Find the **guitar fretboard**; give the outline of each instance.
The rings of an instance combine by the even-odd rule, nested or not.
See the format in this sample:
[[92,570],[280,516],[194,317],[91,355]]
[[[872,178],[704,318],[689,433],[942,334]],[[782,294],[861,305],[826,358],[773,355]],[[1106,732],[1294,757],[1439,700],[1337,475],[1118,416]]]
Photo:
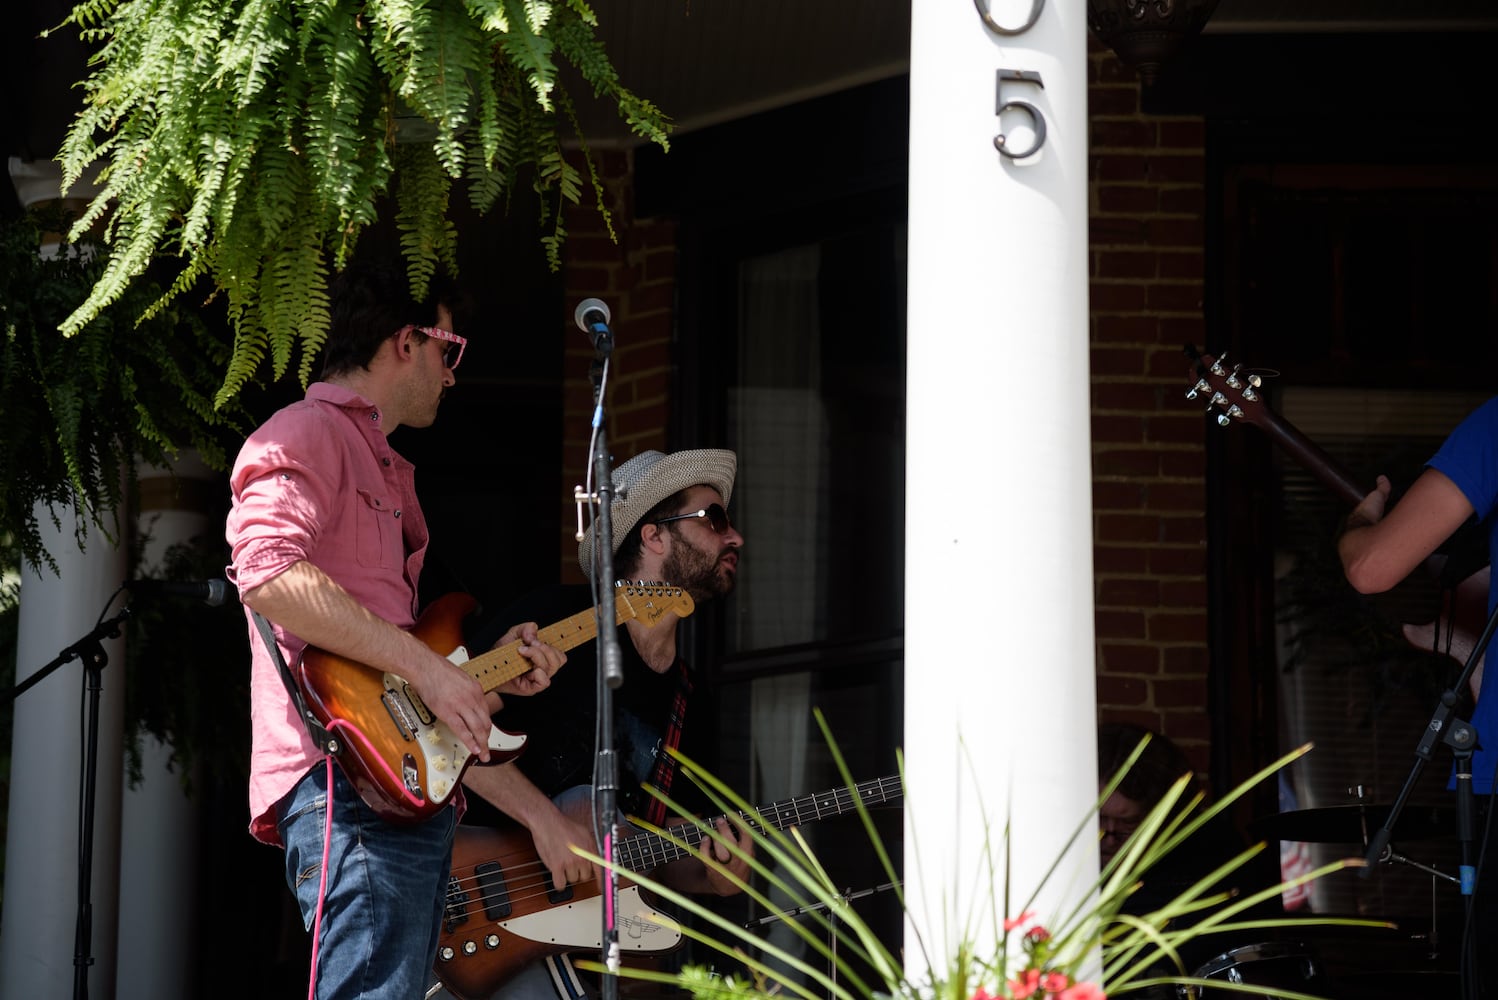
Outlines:
[[[858,784],[851,789],[845,786],[814,794],[783,800],[760,808],[753,813],[741,812],[735,815],[743,826],[763,832],[768,828],[779,830],[852,811],[860,800],[865,806],[883,804],[902,796],[902,786],[898,774]],[[660,834],[640,833],[615,842],[615,859],[622,866],[634,871],[643,872],[694,853],[708,834],[697,824],[688,824],[671,829],[679,843]],[[724,816],[705,821],[710,828]]]

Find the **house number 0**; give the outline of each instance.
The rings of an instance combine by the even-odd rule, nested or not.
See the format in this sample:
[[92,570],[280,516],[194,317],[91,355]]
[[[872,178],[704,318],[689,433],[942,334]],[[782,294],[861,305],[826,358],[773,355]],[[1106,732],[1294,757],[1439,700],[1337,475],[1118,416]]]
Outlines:
[[1034,155],[1041,149],[1046,140],[1046,122],[1043,114],[1034,104],[1019,100],[1004,100],[1005,83],[1025,83],[1044,88],[1040,73],[1020,70],[998,69],[996,83],[996,115],[1002,116],[1005,111],[1013,110],[1022,112],[1029,117],[1034,133],[1033,140],[1028,149],[1015,149],[1010,146],[1008,137],[1003,131],[994,137],[994,145],[1000,154],[1013,160],[1021,160]]

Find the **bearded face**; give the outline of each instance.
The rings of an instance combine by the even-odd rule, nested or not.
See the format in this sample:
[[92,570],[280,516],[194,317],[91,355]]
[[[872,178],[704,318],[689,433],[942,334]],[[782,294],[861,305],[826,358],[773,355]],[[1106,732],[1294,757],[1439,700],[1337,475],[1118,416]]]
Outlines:
[[696,600],[703,601],[726,596],[734,588],[738,558],[737,548],[728,544],[726,537],[711,533],[700,520],[682,523],[678,522],[663,526],[672,535],[672,546],[662,566],[662,578],[682,587]]

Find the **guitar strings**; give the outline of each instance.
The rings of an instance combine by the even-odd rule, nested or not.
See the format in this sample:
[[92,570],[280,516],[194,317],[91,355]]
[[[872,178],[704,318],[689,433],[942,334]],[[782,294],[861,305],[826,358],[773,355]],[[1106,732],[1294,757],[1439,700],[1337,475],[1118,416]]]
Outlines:
[[[511,905],[524,904],[554,891],[549,871],[539,859],[508,867],[503,867],[502,856],[463,866],[475,870],[481,864],[501,863],[501,868],[494,874],[453,875],[448,882],[449,906],[477,904],[482,912],[489,904],[507,899]],[[649,862],[638,866],[646,870],[688,855],[708,836],[718,817],[673,828],[679,832],[670,835],[644,832],[620,839],[615,844],[615,859]],[[756,815],[748,813],[735,814],[745,825],[763,830],[766,826],[782,830],[806,821],[844,813],[854,807],[854,796],[847,788],[767,806]],[[899,776],[891,776],[855,786],[862,801],[878,805],[900,795]],[[482,888],[485,882],[492,881],[497,874],[499,881],[492,892]],[[466,895],[467,901],[451,902],[453,895]],[[642,848],[647,841],[657,841],[658,847]],[[598,880],[591,878],[575,885],[591,885]]]

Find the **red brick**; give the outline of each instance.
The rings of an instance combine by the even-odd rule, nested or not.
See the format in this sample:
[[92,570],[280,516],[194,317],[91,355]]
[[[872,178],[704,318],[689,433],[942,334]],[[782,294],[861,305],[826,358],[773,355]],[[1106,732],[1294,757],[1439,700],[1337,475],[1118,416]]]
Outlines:
[[1163,663],[1165,672],[1178,675],[1205,674],[1210,667],[1210,657],[1208,649],[1204,646],[1195,645],[1191,646],[1175,646],[1163,650]]
[[1094,254],[1093,276],[1102,279],[1144,279],[1156,276],[1157,270],[1156,254],[1152,251],[1099,251]]
[[1099,581],[1097,588],[1097,601],[1099,606],[1134,608],[1154,608],[1160,606],[1160,584],[1152,579],[1122,579],[1114,578]]
[[1147,177],[1153,182],[1163,184],[1188,182],[1199,183],[1205,178],[1205,157],[1198,151],[1176,155],[1162,154],[1149,157],[1147,165]]
[[1156,476],[1160,474],[1161,454],[1155,451],[1145,451],[1126,449],[1095,449],[1093,456],[1093,472],[1095,476]]
[[1148,703],[1150,685],[1143,679],[1104,674],[1097,677],[1097,697],[1100,702],[1122,706],[1140,706]]
[[1199,118],[1184,118],[1180,119],[1162,119],[1157,122],[1158,143],[1161,148],[1188,148],[1200,150],[1205,147],[1205,122]]
[[1090,296],[1091,308],[1095,311],[1109,311],[1132,312],[1145,308],[1147,297],[1146,286],[1140,284],[1094,283],[1090,286]]
[[1131,573],[1138,573],[1146,571],[1149,565],[1151,550],[1147,548],[1112,545],[1095,545],[1093,551],[1094,572],[1099,574],[1112,572]]
[[1101,117],[1136,114],[1138,110],[1139,100],[1139,87],[1135,86],[1095,86],[1088,89],[1088,116]]
[[1177,247],[1200,248],[1204,242],[1204,222],[1198,217],[1184,217],[1182,218],[1156,218],[1148,220],[1147,225],[1149,245],[1156,248]]
[[1103,643],[1100,647],[1100,658],[1103,670],[1125,673],[1159,673],[1161,660],[1160,649],[1155,645],[1137,644]]
[[1108,542],[1151,543],[1159,541],[1161,536],[1161,526],[1158,517],[1141,514],[1100,513],[1096,515],[1095,537],[1099,541]]
[[1160,602],[1162,606],[1182,608],[1206,608],[1207,594],[1205,581],[1201,580],[1188,581],[1175,580],[1160,582]]
[[1155,148],[1157,140],[1157,129],[1155,121],[1149,120],[1092,119],[1090,131],[1090,145],[1093,150],[1108,148]]
[[1117,152],[1109,152],[1092,157],[1093,163],[1090,173],[1093,178],[1102,183],[1116,182],[1142,183],[1150,181],[1150,157],[1145,155]]
[[1161,193],[1155,186],[1144,184],[1109,184],[1105,183],[1096,185],[1097,201],[1096,207],[1098,211],[1106,213],[1151,213],[1161,209]]
[[1205,680],[1175,680],[1162,679],[1151,682],[1154,705],[1159,708],[1205,706],[1207,702],[1207,690]]
[[[1113,342],[1154,343],[1158,337],[1160,322],[1158,318],[1138,315],[1121,315],[1101,316],[1093,315],[1092,333],[1095,340]],[[1137,373],[1137,367],[1130,370]],[[1130,364],[1137,365],[1136,359]]]
[[1146,501],[1150,509],[1160,511],[1203,511],[1205,506],[1204,483],[1154,483],[1146,487],[1147,492]]
[[1160,519],[1161,540],[1169,544],[1205,544],[1206,538],[1205,527],[1201,518],[1193,516],[1165,516]]
[[1102,378],[1110,378],[1120,376],[1136,376],[1142,375],[1140,351],[1132,348],[1103,348],[1093,347],[1089,353],[1089,365],[1091,376],[1095,382]]
[[1193,444],[1201,440],[1200,420],[1197,414],[1191,411],[1184,400],[1177,412],[1168,411],[1145,418],[1145,441],[1178,444]]
[[1185,547],[1168,547],[1162,546],[1149,550],[1148,555],[1148,571],[1160,575],[1199,575],[1205,573],[1207,562],[1205,546]]
[[[1199,478],[1205,475],[1205,455],[1199,447],[1188,451],[1166,451],[1159,454],[1159,468],[1162,476],[1177,478]],[[1207,430],[1203,425],[1203,431]]]
[[1089,239],[1094,248],[1100,246],[1139,245],[1147,242],[1148,223],[1143,219],[1123,217],[1094,217],[1089,220]]
[[1155,310],[1200,312],[1203,306],[1202,299],[1202,286],[1194,281],[1180,283],[1151,283],[1144,288],[1146,308]]
[[1158,207],[1161,212],[1176,214],[1202,214],[1205,209],[1205,193],[1201,186],[1194,185],[1159,189]]
[[1095,610],[1095,630],[1097,636],[1115,639],[1146,639],[1146,623],[1144,614],[1136,611],[1110,610]]
[[1094,482],[1091,487],[1093,508],[1097,510],[1122,511],[1136,511],[1144,508],[1147,487],[1136,482]]
[[1147,616],[1146,637],[1152,641],[1167,642],[1200,641],[1206,636],[1206,611],[1165,612],[1158,611]]
[[1158,385],[1133,381],[1111,381],[1105,382],[1094,382],[1091,391],[1093,410],[1125,410],[1135,412],[1151,412],[1160,409],[1160,393]]
[[1116,415],[1111,416],[1094,414],[1091,421],[1091,436],[1094,443],[1130,444],[1139,442],[1143,440],[1144,422],[1141,418]]

